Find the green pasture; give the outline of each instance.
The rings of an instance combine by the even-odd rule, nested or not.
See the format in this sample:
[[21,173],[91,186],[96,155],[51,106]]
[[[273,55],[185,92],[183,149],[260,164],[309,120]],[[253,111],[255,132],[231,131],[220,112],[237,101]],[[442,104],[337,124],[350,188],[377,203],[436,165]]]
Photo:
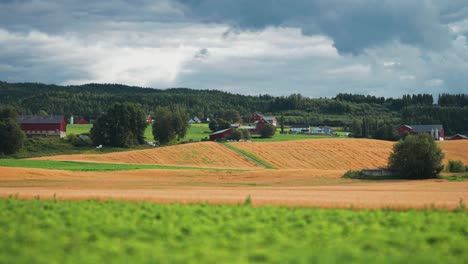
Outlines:
[[[188,140],[198,141],[204,138],[208,138],[211,132],[208,127],[208,124],[191,124],[186,136],[183,140],[190,141]],[[67,134],[76,134],[76,135],[84,133],[89,133],[92,127],[92,124],[82,125],[78,125],[76,124],[72,125],[68,124],[67,127]],[[146,129],[144,134],[147,141],[154,141],[152,133],[152,127],[150,124]]]
[[341,209],[309,209],[278,207],[253,207],[246,205],[233,206],[161,204],[135,202],[63,201],[21,200],[10,198],[0,200],[0,263],[214,263],[425,263],[468,263],[468,212],[462,209],[452,212],[431,210],[413,211],[367,210],[358,211]]
[[[276,133],[274,137],[270,138],[260,138],[254,134],[252,137],[252,141],[257,142],[269,142],[282,141],[297,140],[312,139],[335,138],[344,138],[345,132],[337,132],[337,136],[317,135],[291,134],[280,134],[280,129],[278,128]],[[208,137],[212,133],[207,124],[191,124],[186,136],[183,140],[186,141],[198,141]],[[75,134],[88,133],[91,129],[93,125],[78,125],[67,125],[67,133],[71,134]],[[145,131],[145,138],[150,141],[154,141],[152,133],[152,127],[148,126]],[[290,130],[287,127],[285,130],[286,131]]]
[[153,169],[160,169],[183,170],[241,170],[239,169],[205,168],[201,167],[180,166],[160,165],[127,164],[100,163],[84,162],[63,161],[41,160],[13,159],[0,159],[0,167],[11,167],[34,168],[58,170],[79,171],[115,171],[130,170]]

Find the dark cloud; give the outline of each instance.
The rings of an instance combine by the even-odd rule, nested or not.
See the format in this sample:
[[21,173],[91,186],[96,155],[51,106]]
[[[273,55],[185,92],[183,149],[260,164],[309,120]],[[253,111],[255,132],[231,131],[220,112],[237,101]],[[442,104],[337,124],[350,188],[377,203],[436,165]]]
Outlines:
[[262,29],[268,26],[293,26],[300,27],[306,35],[325,34],[332,38],[340,52],[345,52],[357,53],[366,48],[374,46],[393,40],[398,40],[403,43],[437,49],[445,48],[449,45],[450,37],[446,25],[441,24],[439,18],[440,6],[444,7],[445,16],[453,15],[461,5],[452,4],[445,6],[428,1],[414,1],[376,0],[364,1],[360,0],[350,1],[324,0],[255,0],[180,0],[186,7],[187,15],[200,21],[210,22],[227,22],[237,27],[253,29]]

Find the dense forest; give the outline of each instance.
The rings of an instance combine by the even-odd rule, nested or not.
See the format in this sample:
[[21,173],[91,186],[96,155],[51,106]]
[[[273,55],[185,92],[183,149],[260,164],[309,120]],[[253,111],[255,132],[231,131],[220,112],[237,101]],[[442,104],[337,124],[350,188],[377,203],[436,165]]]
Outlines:
[[88,84],[76,86],[67,86],[49,85],[37,83],[14,83],[0,82],[0,104],[7,104],[15,106],[20,114],[35,114],[42,111],[52,114],[72,115],[90,120],[95,120],[111,105],[117,102],[130,102],[139,104],[147,113],[151,113],[159,106],[169,106],[179,105],[189,110],[191,116],[197,116],[202,119],[209,117],[214,118],[225,115],[226,111],[237,110],[245,120],[253,112],[278,115],[283,112],[286,125],[291,125],[301,123],[307,123],[311,125],[324,125],[349,127],[356,122],[376,124],[388,124],[397,125],[401,123],[416,124],[425,124],[440,123],[444,125],[447,134],[468,133],[468,95],[460,94],[442,94],[438,96],[437,101],[430,94],[405,95],[400,98],[391,98],[341,93],[332,98],[309,98],[296,93],[288,96],[278,96],[262,95],[252,96],[228,93],[216,90],[197,90],[185,88],[172,88],[163,90],[128,86],[116,84]]

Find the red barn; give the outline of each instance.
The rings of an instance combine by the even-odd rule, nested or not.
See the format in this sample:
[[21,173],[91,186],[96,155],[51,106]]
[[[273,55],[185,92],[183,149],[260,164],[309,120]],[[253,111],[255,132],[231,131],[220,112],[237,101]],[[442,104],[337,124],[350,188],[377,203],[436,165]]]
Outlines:
[[26,136],[31,137],[39,136],[46,137],[48,136],[64,138],[66,135],[66,122],[64,116],[57,115],[41,116],[32,116],[19,116],[17,119],[18,123],[23,131],[25,132]]
[[405,133],[413,134],[424,133],[428,133],[432,135],[436,140],[443,140],[444,138],[444,131],[443,126],[439,124],[440,125],[402,125],[397,129],[399,134],[401,138],[403,137]]
[[448,140],[468,140],[468,136],[466,136],[461,134],[457,134],[447,139]]
[[76,124],[89,124],[89,122],[87,120],[83,119],[79,120]]
[[211,141],[221,140],[227,136],[231,134],[232,134],[233,130],[234,129],[230,128],[228,129],[220,130],[215,132],[211,134],[210,135],[209,137]]

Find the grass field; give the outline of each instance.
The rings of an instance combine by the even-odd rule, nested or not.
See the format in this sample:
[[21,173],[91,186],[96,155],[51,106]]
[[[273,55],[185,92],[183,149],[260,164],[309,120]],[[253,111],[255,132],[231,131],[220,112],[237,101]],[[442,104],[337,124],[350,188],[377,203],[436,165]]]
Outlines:
[[153,169],[185,170],[225,170],[227,169],[183,166],[157,165],[129,164],[98,163],[65,161],[43,160],[9,159],[0,159],[0,167],[11,167],[30,168],[34,168],[56,170],[81,171],[115,171],[130,170]]
[[0,234],[0,259],[2,263],[196,263],[466,263],[468,259],[468,245],[467,232],[468,213],[462,210],[453,212],[427,210],[423,211],[406,211],[400,212],[387,210],[361,211],[330,209],[305,209],[278,207],[225,206],[202,205],[181,205],[175,204],[161,205],[148,203],[83,201],[75,202],[5,199],[0,199]]
[[[259,142],[265,142],[286,141],[295,140],[310,139],[333,138],[343,138],[345,133],[346,132],[337,132],[338,135],[334,137],[330,136],[295,134],[280,134],[280,129],[278,128],[275,136],[271,138],[261,138],[257,136],[252,136],[252,141]],[[186,136],[183,140],[188,141],[192,140],[197,141],[210,137],[209,136],[212,132],[208,129],[208,124],[191,124]],[[91,130],[92,126],[91,124],[87,125],[78,125],[67,125],[67,134],[76,134],[87,133]],[[146,140],[150,141],[154,141],[151,126],[148,126],[145,131],[145,136]]]
[[[202,139],[207,138],[211,132],[208,127],[208,124],[191,124],[187,134],[184,140],[191,140],[198,141]],[[92,124],[80,125],[76,124],[72,125],[68,124],[67,127],[67,133],[70,134],[76,134],[76,135],[84,133],[89,133],[92,127]],[[146,140],[150,141],[154,141],[152,133],[152,128],[149,124],[144,133]]]

